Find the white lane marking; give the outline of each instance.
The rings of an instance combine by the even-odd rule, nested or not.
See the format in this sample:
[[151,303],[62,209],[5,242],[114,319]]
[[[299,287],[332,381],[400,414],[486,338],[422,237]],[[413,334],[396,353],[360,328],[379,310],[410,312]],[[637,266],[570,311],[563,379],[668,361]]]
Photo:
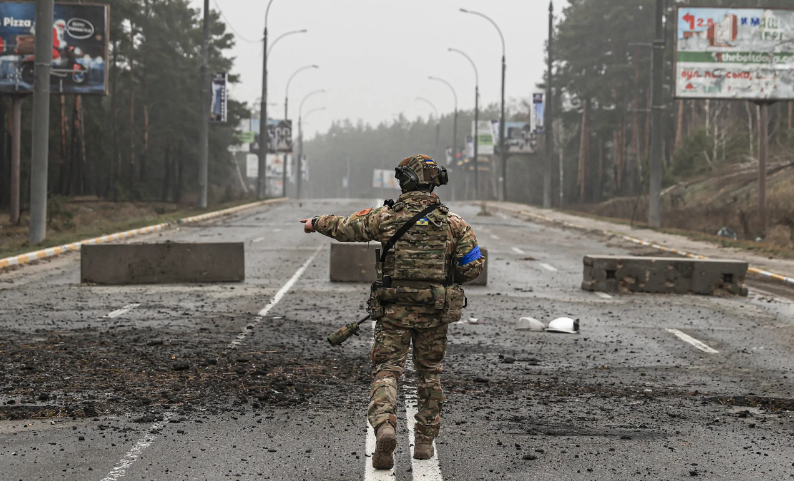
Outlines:
[[517,247],[512,247],[512,250],[518,254],[522,254],[520,255],[527,254],[523,250]]
[[499,240],[500,239],[499,236],[498,236],[494,234],[490,234],[490,237],[495,240]]
[[[395,462],[395,466],[390,470],[377,470],[372,467],[372,457],[376,448],[376,436],[373,428],[367,420],[367,430],[365,454],[365,470],[364,481],[393,481],[394,479],[396,466],[396,459]],[[374,343],[374,334],[376,322],[372,320],[371,325],[373,333],[373,337],[370,344]]]
[[[416,421],[415,416],[418,412],[415,386],[408,383],[404,383],[405,401],[405,412],[407,423],[409,438],[413,479],[425,481],[443,481],[438,459],[438,453],[435,442],[433,442],[434,454],[432,458],[428,460],[418,460],[413,458],[414,448],[414,430]],[[406,371],[410,370],[414,372],[414,380],[416,375],[411,357],[407,361]]]
[[253,327],[260,323],[270,310],[278,304],[278,303],[293,286],[305,271],[318,254],[324,245],[322,243],[310,257],[294,274],[263,309],[259,311],[255,321],[251,324],[247,325],[237,337],[230,343],[229,347],[233,348],[243,342],[243,341],[253,329]]
[[116,318],[125,314],[129,312],[135,308],[141,305],[140,303],[135,303],[124,306],[122,309],[115,310],[107,314],[105,317],[111,319]]
[[375,206],[373,207],[379,207],[383,206],[384,200],[382,199],[376,199],[375,202]]
[[264,241],[264,237],[260,237],[255,239],[254,240],[253,238],[252,243],[257,243],[262,241],[263,239]]
[[600,297],[604,299],[612,299],[612,296],[609,295],[605,293],[596,291],[595,294]]
[[136,442],[133,446],[105,477],[100,481],[113,481],[126,476],[126,470],[138,459],[142,452],[152,444],[156,438],[156,433],[160,431],[174,414],[172,411],[168,411],[163,414],[163,419],[150,426],[147,434]]
[[704,343],[676,329],[667,329],[667,331],[673,334],[680,339],[707,353],[712,354],[716,354],[720,351],[715,350]]
[[540,266],[549,271],[553,272],[557,272],[557,269],[554,267],[546,263],[540,263]]

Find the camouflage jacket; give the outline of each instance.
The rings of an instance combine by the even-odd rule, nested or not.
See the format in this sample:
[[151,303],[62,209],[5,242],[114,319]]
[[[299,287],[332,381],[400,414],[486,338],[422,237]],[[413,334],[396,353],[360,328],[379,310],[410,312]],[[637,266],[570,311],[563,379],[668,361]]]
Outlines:
[[[368,208],[348,216],[326,215],[318,217],[315,226],[316,231],[342,242],[364,242],[377,241],[384,245],[406,221],[429,205],[439,203],[439,198],[434,194],[423,192],[409,192],[401,195],[393,207]],[[454,259],[454,281],[460,284],[475,279],[482,271],[485,261],[480,251],[474,231],[459,215],[449,212],[443,207],[428,214],[427,219],[432,222],[446,221],[447,238],[446,247],[449,260]],[[387,317],[413,327],[432,327],[437,324],[436,320],[437,314],[433,309],[425,306],[413,306],[409,308],[390,308]],[[383,267],[384,275],[394,275],[394,252],[387,257]]]

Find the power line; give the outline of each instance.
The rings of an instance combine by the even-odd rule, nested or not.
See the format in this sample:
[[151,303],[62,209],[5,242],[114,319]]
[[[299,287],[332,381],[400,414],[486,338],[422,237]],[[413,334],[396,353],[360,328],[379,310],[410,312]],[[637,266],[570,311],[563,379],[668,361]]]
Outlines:
[[261,43],[261,39],[253,40],[249,39],[245,37],[237,31],[225,15],[219,6],[216,0],[213,0],[213,3],[220,14],[222,19],[225,21],[228,26],[235,34],[239,39],[249,43]]

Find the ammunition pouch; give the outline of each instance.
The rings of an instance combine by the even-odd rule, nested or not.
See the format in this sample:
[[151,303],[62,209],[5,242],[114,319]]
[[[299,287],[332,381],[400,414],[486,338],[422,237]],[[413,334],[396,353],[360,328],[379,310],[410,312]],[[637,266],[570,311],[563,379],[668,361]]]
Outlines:
[[462,309],[467,306],[467,300],[463,288],[458,284],[452,284],[446,287],[445,303],[444,303],[442,315],[442,322],[449,324],[459,321],[462,315]]
[[[403,285],[378,288],[375,292],[376,299],[382,304],[415,305],[422,305],[431,306],[435,309],[440,310],[444,308],[446,294],[444,286],[440,284],[432,284],[426,283],[423,287],[418,283],[399,282]],[[410,285],[405,284],[414,284],[414,286]]]
[[406,281],[394,281],[390,287],[384,287],[382,282],[375,281],[372,285],[371,295],[368,302],[369,312],[374,320],[381,320],[385,314],[385,306],[390,304],[408,306],[424,306],[431,307],[439,313],[443,323],[450,323],[457,322],[462,317],[462,309],[466,307],[467,303],[463,288],[459,284],[445,285],[433,283]]

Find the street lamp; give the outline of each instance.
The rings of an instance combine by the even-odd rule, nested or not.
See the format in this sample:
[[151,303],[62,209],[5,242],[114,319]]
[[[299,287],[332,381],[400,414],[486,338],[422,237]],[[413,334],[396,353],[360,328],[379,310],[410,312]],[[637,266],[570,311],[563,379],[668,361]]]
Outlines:
[[[285,122],[288,118],[288,109],[289,87],[293,78],[302,71],[309,69],[315,69],[320,68],[316,65],[307,65],[296,70],[289,78],[287,84],[285,93],[284,116]],[[283,187],[282,193],[286,198],[287,174],[287,170],[288,169],[284,168],[282,177]]]
[[296,75],[300,72],[309,69],[317,69],[320,67],[317,65],[307,65],[296,70],[290,77],[286,85],[285,96],[285,109],[284,118],[285,120],[289,118],[288,113],[288,107],[289,89],[291,82]]
[[[298,170],[296,189],[297,189],[297,198],[300,199],[300,179],[301,177],[300,164],[303,153],[302,127],[303,109],[305,102],[311,97],[318,94],[322,93],[326,93],[326,91],[321,89],[313,91],[307,94],[302,100],[299,107],[299,157],[297,162]],[[286,170],[286,164],[285,166],[285,172]]]
[[460,50],[449,47],[448,51],[458,53],[466,58],[474,69],[475,77],[475,124],[473,136],[473,146],[474,168],[474,196],[476,201],[478,195],[478,144],[477,127],[479,115],[479,79],[478,70],[475,63],[473,61],[467,54]]
[[501,195],[501,200],[506,200],[506,164],[507,156],[504,148],[505,116],[505,79],[506,67],[505,44],[504,38],[501,31],[496,23],[489,17],[481,13],[468,10],[461,8],[461,12],[479,16],[490,22],[496,29],[501,39],[502,45],[502,67],[501,90],[501,108],[499,134],[499,147],[502,166],[502,175],[500,180],[502,184],[500,193]]
[[296,165],[297,167],[296,175],[297,199],[301,199],[302,164],[303,152],[303,141],[302,120],[309,117],[314,112],[327,110],[325,107],[320,107],[311,110],[304,115],[299,115],[299,153]]
[[266,9],[264,24],[263,49],[263,65],[262,90],[260,112],[259,166],[257,180],[257,196],[260,200],[266,198],[266,175],[265,171],[269,140],[267,125],[267,62],[268,57],[273,46],[282,38],[288,35],[299,33],[305,33],[306,30],[288,32],[282,35],[275,40],[272,45],[268,49],[268,18],[270,8],[274,0],[270,0]]
[[416,97],[415,100],[428,104],[434,111],[437,124],[436,127],[436,147],[438,147],[439,139],[440,120],[437,108],[435,106],[431,101],[425,98],[421,97]]
[[436,81],[443,83],[448,87],[449,87],[453,95],[454,101],[453,131],[453,140],[452,144],[453,154],[453,161],[456,150],[457,121],[458,119],[458,105],[457,94],[453,86],[447,81],[443,79],[429,75],[428,79]]

